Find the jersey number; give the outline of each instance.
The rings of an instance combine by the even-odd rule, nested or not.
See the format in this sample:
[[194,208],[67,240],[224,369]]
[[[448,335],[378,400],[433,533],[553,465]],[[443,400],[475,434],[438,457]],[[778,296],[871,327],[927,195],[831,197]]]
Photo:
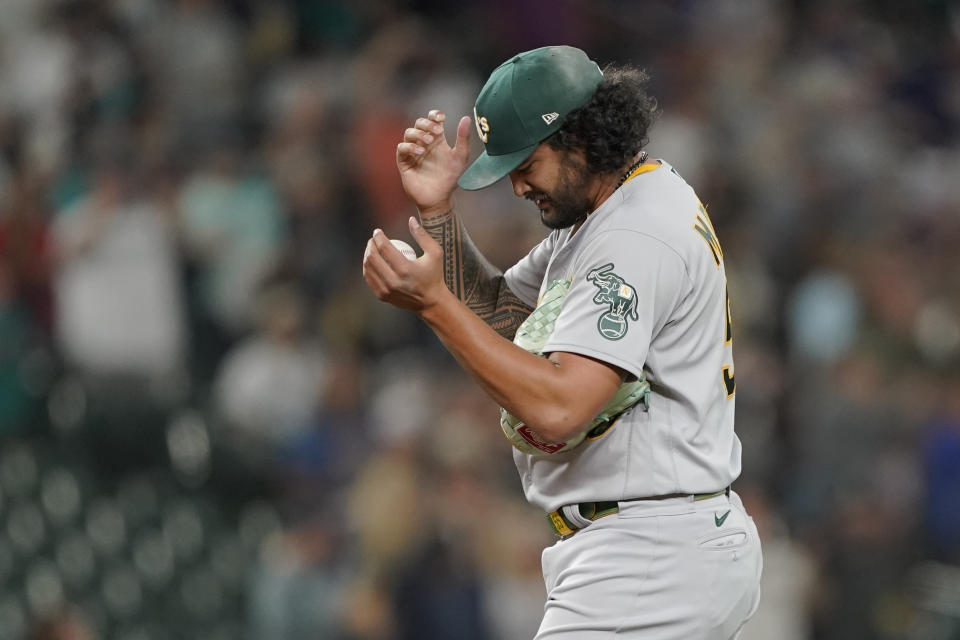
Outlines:
[[[726,345],[732,344],[732,320],[729,294],[728,289],[725,294],[725,329],[724,333]],[[735,393],[736,387],[733,369],[732,366],[724,366],[722,370],[723,381],[726,391],[728,399]]]

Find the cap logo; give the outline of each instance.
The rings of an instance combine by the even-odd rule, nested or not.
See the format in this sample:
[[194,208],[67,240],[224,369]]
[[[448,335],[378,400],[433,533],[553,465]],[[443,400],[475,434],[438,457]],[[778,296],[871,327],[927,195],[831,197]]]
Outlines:
[[541,115],[541,117],[546,124],[549,125],[553,122],[558,118],[559,118],[559,114],[555,112],[547,113]]
[[475,107],[474,110],[474,118],[479,137],[485,144],[488,142],[490,127],[487,118],[478,116]]

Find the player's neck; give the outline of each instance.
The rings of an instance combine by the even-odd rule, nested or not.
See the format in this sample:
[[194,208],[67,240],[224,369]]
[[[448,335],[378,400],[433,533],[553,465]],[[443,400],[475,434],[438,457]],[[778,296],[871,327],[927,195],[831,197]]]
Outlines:
[[628,180],[633,176],[638,168],[646,162],[647,155],[645,151],[636,155],[631,161],[630,165],[621,172],[598,176],[595,182],[595,195],[592,200],[594,205],[592,211],[574,225],[571,231],[571,236],[576,233],[590,215],[594,212]]
[[615,188],[619,188],[628,181],[637,175],[639,168],[646,163],[648,155],[646,151],[643,151],[633,157],[633,162],[624,170]]

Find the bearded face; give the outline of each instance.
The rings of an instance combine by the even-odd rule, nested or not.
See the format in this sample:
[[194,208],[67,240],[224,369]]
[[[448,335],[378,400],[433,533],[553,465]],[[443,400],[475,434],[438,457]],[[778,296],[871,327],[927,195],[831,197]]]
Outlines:
[[[562,229],[570,227],[584,219],[592,210],[592,202],[588,192],[588,186],[592,179],[583,161],[571,153],[561,153],[559,163],[559,167],[552,185],[543,187],[525,194],[525,198],[534,202],[540,211],[541,222],[550,229]],[[527,180],[533,186],[533,179]]]

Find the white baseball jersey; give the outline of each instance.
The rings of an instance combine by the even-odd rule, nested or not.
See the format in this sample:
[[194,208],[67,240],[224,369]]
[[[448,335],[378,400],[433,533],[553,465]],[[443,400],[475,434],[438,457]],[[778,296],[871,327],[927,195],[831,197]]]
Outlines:
[[569,451],[530,455],[515,449],[514,456],[527,499],[546,511],[584,501],[612,501],[679,493],[705,493],[723,490],[741,473],[741,445],[734,431],[734,391],[732,343],[723,256],[707,213],[690,186],[666,162],[647,165],[611,195],[571,237],[571,229],[556,230],[504,274],[509,287],[522,300],[533,307],[556,281],[570,283],[563,305],[543,352],[568,351],[605,361],[637,377],[645,375],[651,386],[648,411],[641,403],[626,411],[609,430]]

